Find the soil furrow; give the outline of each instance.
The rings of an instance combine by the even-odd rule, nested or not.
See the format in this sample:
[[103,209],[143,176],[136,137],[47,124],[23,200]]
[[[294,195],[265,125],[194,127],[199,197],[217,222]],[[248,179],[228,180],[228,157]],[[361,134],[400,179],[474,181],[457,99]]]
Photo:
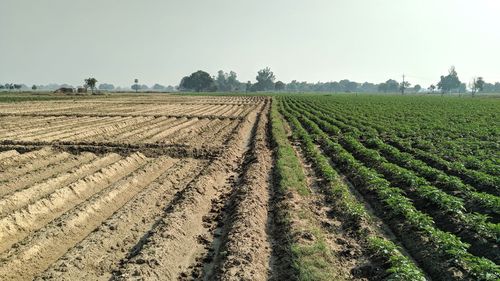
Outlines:
[[223,116],[240,116],[242,112],[246,109],[246,107],[241,105],[232,105],[229,111],[224,113],[225,114],[220,114]]
[[201,147],[205,144],[210,143],[214,145],[221,145],[216,143],[210,142],[210,136],[218,135],[221,130],[228,125],[232,121],[226,120],[217,120],[215,124],[210,126],[206,126],[202,127],[200,131],[197,132],[196,137],[189,136],[183,136],[175,141],[182,144],[188,144],[194,147]]
[[70,128],[75,126],[78,124],[83,124],[87,123],[94,122],[95,118],[90,117],[86,117],[78,118],[69,116],[69,118],[60,123],[53,126],[52,124],[48,124],[45,126],[37,127],[33,129],[24,131],[18,130],[13,131],[9,134],[3,136],[3,138],[10,138],[29,137],[33,137],[39,135],[50,133],[57,132],[66,128]]
[[92,231],[115,212],[172,166],[175,160],[167,157],[161,157],[151,161],[124,180],[116,181],[110,187],[103,190],[85,202],[59,218],[55,221],[30,237],[20,245],[2,256],[3,261],[0,267],[0,275],[10,280],[22,280],[31,279],[46,269],[69,249],[83,239]]
[[233,109],[233,106],[231,105],[227,105],[217,111],[216,114],[217,115],[224,116]]
[[17,165],[20,165],[31,160],[40,159],[51,155],[55,153],[54,151],[49,148],[43,148],[38,150],[20,154],[9,157],[10,158],[2,159],[0,162],[0,171],[2,171],[9,167]]
[[180,129],[174,134],[172,134],[167,137],[162,141],[165,143],[180,143],[175,140],[179,137],[180,138],[184,137],[192,139],[194,134],[202,128],[210,128],[207,124],[212,121],[214,121],[215,120],[205,119],[200,119],[195,122],[191,125]]
[[238,127],[238,122],[232,122],[230,123],[215,134],[211,134],[206,137],[208,138],[204,138],[204,142],[206,143],[213,144],[224,144],[226,141],[228,136],[234,133],[234,132]]
[[124,140],[128,141],[130,139],[134,139],[140,136],[148,135],[149,134],[153,134],[161,128],[165,126],[167,127],[173,124],[178,124],[179,120],[172,118],[167,118],[161,117],[147,123],[140,127],[115,136],[114,135],[114,139],[119,140]]
[[[151,128],[139,128],[134,135],[130,136],[127,138],[127,142],[133,143],[134,142],[140,142],[145,139],[156,134],[160,133],[166,128],[174,127],[189,121],[189,119],[187,118],[175,118],[177,119],[167,118],[169,119],[165,120],[159,124],[156,125]],[[122,136],[117,136],[118,138],[122,138]]]
[[95,117],[99,118],[110,117],[150,117],[183,118],[198,118],[219,119],[240,120],[244,118],[247,114],[255,109],[255,105],[247,108],[244,114],[237,116],[229,116],[207,115],[198,115],[192,114],[188,111],[182,114],[160,114],[158,113],[145,115],[141,115],[133,113],[113,114],[108,112],[104,113],[96,113],[80,112],[82,113],[74,112],[69,113],[47,114],[28,114],[22,113],[10,114],[0,113],[0,117],[3,116],[13,116],[37,118],[43,118],[56,116],[59,117],[73,117],[77,118],[88,117]]
[[217,120],[213,119],[215,120],[209,120],[207,124],[205,119],[203,122],[199,122],[193,125],[192,127],[181,130],[181,133],[171,137],[170,141],[174,143],[179,143],[181,144],[189,142],[185,140],[190,140],[194,139],[202,134],[202,133],[217,127],[221,120]]
[[[69,251],[40,276],[39,280],[47,279],[54,280],[109,280],[113,271],[117,269],[119,261],[126,258],[129,253],[133,251],[135,245],[139,244],[142,238],[154,225],[161,216],[164,210],[174,197],[176,193],[181,192],[194,177],[199,174],[205,165],[203,162],[192,159],[183,159],[178,162],[169,170],[125,205],[108,219],[96,230]],[[142,210],[139,216],[137,210]]]
[[60,152],[54,155],[50,155],[41,159],[37,159],[37,161],[33,161],[29,163],[24,164],[21,166],[11,167],[0,172],[0,178],[4,182],[8,180],[18,176],[22,176],[30,172],[46,166],[66,159],[70,157],[70,154],[65,152]]
[[195,123],[198,122],[199,118],[191,118],[193,119],[188,119],[187,121],[174,126],[172,126],[152,136],[142,137],[138,140],[148,143],[164,143],[166,138],[172,134],[183,128],[190,126]]
[[12,157],[19,155],[19,153],[15,150],[10,150],[6,151],[0,152],[0,160],[6,159]]
[[70,170],[66,170],[54,177],[27,188],[8,195],[0,199],[0,217],[4,217],[7,213],[12,212],[30,203],[34,202],[40,198],[49,194],[52,192],[84,177],[94,173],[103,168],[121,159],[119,155],[115,154],[111,154],[101,158],[96,158],[92,153],[84,153],[81,158],[77,158],[77,168]]
[[105,134],[109,132],[113,132],[119,129],[124,128],[135,125],[138,121],[137,118],[130,118],[121,118],[112,122],[106,123],[107,124],[98,123],[93,126],[83,127],[85,128],[78,127],[62,136],[54,136],[48,139],[50,140],[65,141],[88,139],[93,139],[97,135],[101,135]]
[[139,121],[130,126],[118,128],[112,131],[106,132],[93,137],[92,139],[95,141],[105,141],[110,139],[114,139],[117,137],[121,136],[122,134],[137,130],[137,129],[150,124],[153,123],[160,121],[164,117],[144,116],[142,117],[134,117],[137,119],[139,118]]
[[[271,178],[272,154],[269,148],[266,131],[267,127],[269,106],[266,106],[258,121],[252,151],[245,161],[242,181],[231,198],[232,203],[229,208],[229,214],[228,231],[225,236],[222,248],[224,253],[223,257],[215,258],[214,264],[221,272],[215,272],[215,276],[210,276],[210,271],[205,272],[205,280],[211,280],[216,276],[215,280],[267,280],[271,278],[270,265],[272,247],[268,230],[269,194],[270,196]],[[221,259],[218,266],[217,259]]]
[[115,182],[136,170],[148,160],[142,154],[138,153],[117,162],[108,167],[104,168],[99,172],[95,173],[56,191],[23,208],[0,219],[0,252],[2,252],[34,231],[42,227],[49,222],[80,203],[109,186]]
[[84,164],[92,160],[96,156],[86,153],[82,155],[71,155],[69,159],[62,159],[62,161],[48,165],[28,174],[8,180],[4,183],[0,183],[0,197],[3,201],[3,197],[9,195],[13,192],[23,189],[33,184],[44,181],[51,177],[56,175],[62,172],[66,172],[74,167]]
[[[195,263],[194,258],[204,251],[204,246],[199,240],[199,236],[207,232],[203,225],[203,217],[209,213],[212,206],[211,201],[216,198],[223,190],[227,181],[239,164],[244,153],[248,148],[250,142],[252,128],[256,119],[256,113],[243,122],[231,140],[230,144],[221,157],[213,161],[210,166],[206,168],[201,176],[193,182],[171,208],[166,216],[156,227],[145,242],[140,252],[123,263],[115,275],[115,279],[144,278],[151,280],[173,280],[179,277],[181,273],[185,271],[189,265]],[[149,266],[141,266],[145,261]]]
[[14,116],[10,117],[4,116],[0,116],[0,120],[3,122],[0,122],[0,136],[5,132],[9,132],[13,129],[21,127],[27,130],[34,128],[38,128],[45,125],[50,124],[54,124],[57,122],[62,122],[67,118],[59,117],[51,117],[41,118],[33,120],[27,120],[24,118]]
[[43,140],[47,141],[58,140],[62,140],[62,138],[74,135],[80,132],[92,131],[96,128],[106,127],[111,125],[112,126],[119,122],[126,119],[119,117],[117,118],[110,118],[106,120],[94,119],[94,118],[85,124],[79,122],[62,130],[61,129],[53,130],[52,129],[48,132],[43,134],[37,134],[30,137],[23,137],[21,138],[30,141]]

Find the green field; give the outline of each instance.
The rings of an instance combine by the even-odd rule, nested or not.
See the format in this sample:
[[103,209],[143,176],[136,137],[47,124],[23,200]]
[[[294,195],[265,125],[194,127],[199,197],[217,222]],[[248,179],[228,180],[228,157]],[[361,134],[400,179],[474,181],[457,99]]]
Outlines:
[[[500,237],[500,149],[500,128],[499,124],[500,100],[492,98],[472,99],[406,96],[300,95],[275,97],[276,107],[292,128],[294,139],[300,143],[317,173],[332,182],[336,173],[345,176],[353,188],[374,211],[374,216],[389,226],[395,236],[392,240],[407,252],[415,262],[395,262],[397,258],[385,257],[392,262],[392,270],[398,280],[413,280],[421,278],[418,267],[434,280],[454,280],[458,277],[468,280],[498,280],[500,276],[500,252],[498,248]],[[341,211],[353,220],[360,219],[366,210],[348,190],[333,190],[334,203],[342,207]],[[375,238],[366,234],[363,239],[372,244]]]

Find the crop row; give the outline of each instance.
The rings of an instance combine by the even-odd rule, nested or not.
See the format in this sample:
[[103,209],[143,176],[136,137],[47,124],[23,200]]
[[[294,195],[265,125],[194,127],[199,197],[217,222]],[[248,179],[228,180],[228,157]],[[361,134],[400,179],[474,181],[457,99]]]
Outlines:
[[491,99],[485,100],[444,100],[422,97],[375,97],[365,96],[354,99],[340,95],[333,97],[319,97],[314,100],[325,104],[326,100],[330,108],[340,115],[349,119],[354,118],[369,121],[369,125],[383,135],[391,135],[411,141],[418,148],[426,150],[433,150],[449,161],[456,161],[458,156],[465,158],[472,156],[479,161],[474,162],[486,164],[484,168],[495,164],[497,172],[500,164],[492,155],[498,152],[498,142],[499,132],[497,124],[498,100]]
[[[477,192],[475,188],[470,185],[463,183],[460,178],[448,174],[443,171],[428,165],[426,162],[415,158],[413,154],[398,150],[395,146],[383,142],[377,135],[372,133],[369,127],[358,125],[359,127],[352,126],[338,120],[342,118],[316,106],[308,104],[307,109],[331,124],[336,127],[334,133],[339,134],[340,132],[352,134],[370,146],[375,148],[386,157],[397,164],[414,171],[420,176],[424,177],[435,185],[454,195],[458,196],[464,199],[470,209],[475,209],[479,206],[481,211],[491,212],[497,216],[500,208],[500,201],[498,197],[489,193]],[[294,104],[303,110],[306,108],[298,104]]]
[[[370,216],[363,206],[350,192],[346,184],[341,184],[341,179],[334,169],[330,165],[328,159],[320,152],[308,134],[301,127],[297,127],[294,123],[295,133],[296,137],[300,140],[303,145],[307,157],[314,165],[315,169],[322,178],[326,181],[324,191],[332,202],[332,208],[344,218],[361,237],[372,253],[372,255],[384,261],[387,266],[386,272],[388,280],[425,280],[425,276],[419,268],[407,257],[401,253],[399,247],[392,242],[373,233],[370,233],[366,228],[362,228],[362,222],[366,223],[370,220]],[[278,184],[281,189],[292,188],[297,188],[300,193],[307,194],[308,190],[305,184],[305,179],[301,165],[287,139],[282,118],[278,111],[276,103],[273,103],[272,112],[272,130],[273,138],[277,151],[276,169],[278,178]]]
[[[403,189],[421,207],[427,210],[431,209],[433,214],[432,217],[440,222],[440,226],[447,225],[455,225],[455,227],[448,227],[448,231],[458,233],[468,241],[474,245],[481,245],[481,247],[474,247],[473,252],[477,254],[486,256],[495,261],[499,260],[498,253],[498,249],[495,245],[500,241],[500,225],[487,222],[488,216],[475,213],[467,213],[463,202],[460,198],[448,194],[433,186],[424,179],[416,175],[411,171],[389,162],[376,151],[365,147],[355,138],[351,136],[338,134],[339,129],[328,122],[319,118],[317,113],[313,114],[306,111],[301,111],[302,114],[317,123],[322,130],[328,133],[330,137],[334,135],[344,147],[359,160],[380,173],[398,187]],[[468,229],[472,234],[464,233],[463,229]]]
[[[409,140],[399,137],[393,133],[387,134],[382,134],[382,138],[392,145],[403,151],[410,153],[416,158],[425,162],[429,165],[445,172],[450,175],[456,176],[462,179],[465,183],[473,185],[477,189],[486,191],[496,195],[500,195],[500,178],[483,172],[466,168],[464,164],[460,162],[451,162],[444,159],[435,153],[428,152],[421,149],[416,148],[412,146]],[[307,100],[307,106],[315,109],[334,119],[334,124],[343,130],[343,132],[350,131],[356,133],[358,137],[372,138],[380,135],[374,127],[373,121],[362,121],[358,118],[345,114],[339,114],[336,107],[330,107],[330,103],[325,103],[321,104],[316,101]],[[352,123],[355,127],[346,124]],[[420,121],[425,123],[425,120]],[[349,122],[348,119],[352,120]]]
[[[441,164],[450,169],[456,170],[457,174],[473,174],[468,176],[472,181],[476,178],[484,178],[486,173],[494,177],[500,175],[500,164],[497,159],[491,155],[498,155],[498,130],[495,126],[479,127],[484,135],[479,134],[478,128],[479,124],[475,124],[476,120],[472,121],[473,127],[469,127],[470,132],[468,132],[466,123],[454,126],[452,122],[437,128],[427,124],[435,122],[435,120],[427,118],[421,116],[414,118],[416,123],[406,126],[401,123],[401,119],[410,118],[410,117],[401,116],[396,123],[395,120],[378,120],[377,118],[369,117],[368,113],[357,115],[345,108],[343,103],[343,107],[335,106],[327,109],[340,120],[349,120],[355,123],[359,126],[363,124],[375,129],[377,133],[384,136],[388,139],[404,139],[406,145],[414,149],[442,159]],[[418,130],[419,127],[426,127],[427,133],[424,133]],[[406,131],[411,132],[411,135],[402,134],[401,131]],[[454,131],[456,134],[446,135],[448,131]],[[363,109],[373,114],[369,107]],[[480,173],[473,173],[476,169]],[[491,182],[492,177],[487,176]],[[388,129],[391,125],[392,129]]]
[[[483,280],[494,280],[500,276],[500,269],[490,260],[472,255],[467,250],[469,246],[454,235],[443,231],[436,227],[432,218],[416,209],[409,198],[407,198],[401,189],[393,186],[383,176],[372,169],[367,167],[321,129],[317,124],[306,117],[303,112],[296,112],[285,103],[283,113],[289,121],[295,123],[295,127],[304,126],[312,137],[330,157],[333,162],[366,196],[372,194],[382,208],[386,220],[394,220],[405,227],[405,231],[413,231],[420,236],[420,243],[424,244],[424,250],[442,262],[438,266],[429,259],[418,259],[432,275],[437,275],[436,268],[449,266],[461,268],[466,275]],[[414,246],[412,250],[418,250]]]

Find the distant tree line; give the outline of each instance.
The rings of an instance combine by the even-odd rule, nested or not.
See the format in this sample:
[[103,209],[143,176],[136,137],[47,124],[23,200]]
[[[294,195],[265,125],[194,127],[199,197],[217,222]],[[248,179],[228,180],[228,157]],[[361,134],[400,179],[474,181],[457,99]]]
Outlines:
[[[0,84],[0,90],[7,90],[30,91],[28,90],[37,91],[53,91],[62,88],[87,88],[92,89],[91,84],[87,84],[86,82],[81,86],[76,87],[69,84],[56,84],[54,83],[46,85],[35,85],[35,84],[30,87],[24,84],[18,84],[10,83]],[[166,86],[159,84],[155,84],[151,87],[144,85],[137,85],[137,88],[140,91],[147,91],[168,92],[172,92],[176,91],[176,87],[170,85]],[[128,91],[135,88],[135,84],[130,87],[116,87],[112,84],[106,83],[102,83],[98,85],[94,84],[94,90],[97,89],[100,91]]]
[[0,84],[0,89],[9,90],[25,90],[30,89],[24,84],[18,84],[10,83],[6,83],[4,84]]
[[[408,81],[397,82],[394,78],[378,84],[367,82],[361,83],[344,79],[339,81],[310,83],[309,82],[293,80],[289,83],[285,83],[281,81],[275,81],[276,77],[269,67],[259,70],[257,74],[255,83],[248,81],[244,84],[237,79],[237,75],[233,70],[228,73],[220,70],[215,77],[202,70],[197,71],[181,79],[178,89],[182,91],[208,92],[212,91],[229,92],[248,92],[271,91],[302,92],[350,92],[379,93],[411,92],[416,93],[424,91],[432,93],[436,91],[442,94],[449,93],[464,93],[468,91],[467,84],[460,81],[457,73],[453,65],[449,70],[447,75],[441,76],[439,82],[424,89],[420,84],[413,85]],[[500,93],[500,82],[494,84],[486,83],[481,77],[474,78],[469,85],[469,89],[472,94],[479,92],[483,92]]]
[[[269,67],[264,68],[258,71],[254,82],[250,81],[244,82],[239,81],[236,72],[219,70],[216,75],[212,76],[207,72],[200,70],[182,78],[178,86],[164,86],[160,84],[155,84],[151,87],[139,83],[139,79],[134,79],[134,84],[128,88],[116,87],[112,84],[106,83],[97,84],[97,80],[92,77],[84,80],[84,87],[80,86],[77,88],[90,88],[93,94],[96,89],[100,91],[127,91],[131,89],[137,92],[171,92],[178,91],[213,92],[262,92],[271,91],[302,92],[331,92],[392,93],[399,92],[403,94],[409,92],[424,92],[445,94],[450,93],[464,93],[469,92],[473,95],[480,92],[495,93],[500,93],[500,82],[488,83],[481,77],[473,77],[469,84],[460,81],[456,69],[452,66],[446,75],[442,75],[437,83],[425,88],[418,84],[413,86],[406,80],[401,82],[391,79],[378,84],[367,82],[361,83],[345,79],[338,81],[312,83],[294,80],[288,83],[277,81],[276,77]],[[63,88],[74,88],[72,85],[64,84],[34,85],[30,88],[23,84],[7,83],[0,85],[0,90],[16,90],[51,91]]]
[[257,82],[253,83],[250,80],[245,83],[238,81],[236,72],[232,71],[228,73],[222,70],[218,71],[217,76],[210,76],[210,74],[201,70],[195,72],[188,76],[183,77],[178,88],[181,91],[212,92],[216,91],[225,92],[238,92],[277,91],[284,90],[286,85],[286,84],[281,81],[275,82],[276,77],[269,67],[263,69],[258,71],[256,78]]

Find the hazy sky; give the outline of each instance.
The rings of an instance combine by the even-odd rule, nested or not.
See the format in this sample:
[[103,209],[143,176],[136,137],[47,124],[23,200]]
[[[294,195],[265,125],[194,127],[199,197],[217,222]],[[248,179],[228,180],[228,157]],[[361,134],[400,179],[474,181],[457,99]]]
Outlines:
[[135,78],[148,85],[155,83],[177,85],[182,77],[200,68],[214,75],[218,69],[237,71],[240,81],[254,80],[257,70],[269,65],[279,80],[336,81],[345,78],[359,82],[380,82],[392,78],[399,80],[404,72],[412,84],[419,83],[426,87],[438,81],[451,65],[455,65],[461,80],[467,82],[474,76],[484,76],[486,81],[500,81],[500,0],[235,0],[0,0],[0,83],[46,84],[52,82],[80,85],[85,77],[94,76],[101,82],[130,86]]

